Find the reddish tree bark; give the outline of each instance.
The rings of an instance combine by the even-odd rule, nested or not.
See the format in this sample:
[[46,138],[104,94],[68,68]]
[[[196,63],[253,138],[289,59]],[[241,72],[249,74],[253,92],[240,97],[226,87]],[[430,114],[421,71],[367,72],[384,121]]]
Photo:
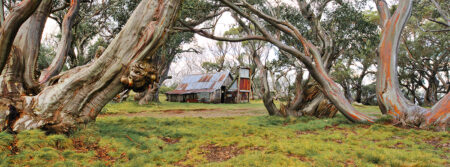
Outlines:
[[445,96],[431,109],[423,108],[412,103],[403,95],[399,88],[399,85],[397,71],[397,57],[399,44],[402,31],[412,12],[412,8],[413,0],[404,0],[400,1],[394,14],[391,17],[389,11],[387,4],[384,0],[377,0],[376,2],[382,23],[382,31],[380,44],[378,50],[379,59],[378,60],[377,87],[377,98],[382,113],[390,115],[394,117],[394,119],[400,122],[404,125],[416,126],[419,127],[438,126],[444,130],[449,124],[448,119],[450,115],[450,93]]
[[69,70],[49,79],[42,91],[35,95],[27,96],[23,95],[7,96],[0,97],[0,129],[4,130],[9,129],[13,131],[19,131],[38,128],[53,132],[68,132],[79,125],[93,121],[97,116],[103,107],[121,91],[125,88],[137,90],[142,90],[144,86],[155,82],[151,76],[156,74],[155,65],[144,58],[148,55],[154,55],[160,46],[164,43],[169,30],[173,23],[177,15],[181,2],[177,0],[148,0],[140,3],[122,30],[111,43],[101,56],[92,63]]

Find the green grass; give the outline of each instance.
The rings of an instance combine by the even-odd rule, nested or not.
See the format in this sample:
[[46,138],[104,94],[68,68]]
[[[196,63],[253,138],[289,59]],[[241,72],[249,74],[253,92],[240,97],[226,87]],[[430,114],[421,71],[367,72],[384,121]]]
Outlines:
[[[14,138],[11,134],[0,133],[0,166],[103,166],[107,165],[122,166],[167,166],[180,165],[189,166],[193,165],[200,166],[342,166],[348,165],[365,166],[445,166],[449,164],[448,154],[449,148],[443,144],[450,142],[450,135],[446,132],[436,132],[408,129],[402,129],[388,125],[377,124],[370,126],[351,123],[341,116],[331,119],[320,119],[306,117],[285,119],[278,117],[261,116],[257,117],[206,118],[196,118],[106,117],[98,119],[96,123],[76,132],[69,137],[62,135],[52,135],[46,136],[42,131],[36,130],[21,132]],[[237,153],[229,155],[215,154],[214,149],[228,149]],[[12,156],[9,145],[15,141],[16,153]],[[219,157],[223,159],[216,162],[207,157]]]
[[212,109],[229,110],[244,109],[265,110],[264,106],[262,105],[262,101],[253,101],[249,103],[237,104],[215,104],[193,103],[187,103],[169,102],[165,101],[165,95],[160,95],[160,99],[161,103],[155,103],[147,105],[140,105],[135,101],[130,98],[126,101],[121,103],[110,103],[106,105],[102,112],[104,114],[130,113],[149,112],[161,111],[172,110],[183,110],[187,111],[192,110],[207,110]]
[[[450,165],[449,154],[450,135],[446,132],[437,132],[409,129],[403,129],[380,123],[372,125],[356,124],[347,121],[340,113],[336,118],[328,119],[319,119],[310,117],[290,118],[263,116],[244,116],[238,117],[204,118],[198,117],[174,118],[131,117],[114,115],[98,118],[96,122],[69,135],[47,135],[42,131],[38,130],[24,131],[14,136],[5,132],[0,133],[0,166],[446,166]],[[254,102],[246,104],[212,104],[178,103],[163,102],[158,105],[139,106],[134,102],[129,101],[119,104],[110,103],[106,108],[106,113],[120,113],[169,110],[219,109],[224,111],[234,109],[246,109],[265,110],[261,102]],[[379,116],[379,109],[375,106],[355,106],[358,110],[370,115]]]

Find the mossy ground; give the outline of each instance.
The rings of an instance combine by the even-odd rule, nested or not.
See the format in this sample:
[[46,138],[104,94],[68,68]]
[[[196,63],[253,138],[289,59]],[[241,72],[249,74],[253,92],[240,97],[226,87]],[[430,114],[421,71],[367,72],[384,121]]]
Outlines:
[[[96,122],[75,132],[69,136],[61,135],[46,135],[41,130],[24,131],[15,136],[2,132],[0,136],[0,166],[446,166],[450,165],[449,155],[450,149],[450,136],[448,132],[438,132],[410,129],[404,129],[381,123],[371,125],[355,124],[346,120],[341,114],[332,119],[319,119],[307,117],[297,118],[286,118],[263,116],[252,116],[217,118],[163,118],[141,117],[111,116],[98,118]],[[358,108],[369,114],[377,114],[378,110],[374,107],[362,106]],[[108,106],[107,111],[116,110],[120,106],[133,104],[133,101],[120,104],[113,104]],[[231,105],[226,107],[253,107],[262,103]],[[208,104],[178,104],[203,107]],[[161,107],[169,107],[162,103]]]

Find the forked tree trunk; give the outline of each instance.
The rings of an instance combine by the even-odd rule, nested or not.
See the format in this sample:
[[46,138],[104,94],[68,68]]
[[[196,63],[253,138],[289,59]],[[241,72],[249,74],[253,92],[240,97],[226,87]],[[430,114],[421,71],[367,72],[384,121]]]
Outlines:
[[104,106],[117,94],[126,87],[135,90],[141,90],[146,85],[151,84],[155,80],[151,80],[152,76],[156,74],[155,65],[143,59],[148,55],[155,55],[156,51],[166,39],[168,32],[176,17],[181,1],[177,0],[150,0],[146,1],[142,1],[133,13],[127,23],[122,30],[111,43],[107,49],[103,52],[102,56],[92,63],[72,69],[50,79],[51,86],[47,86],[38,94],[34,96],[10,96],[1,98],[0,127],[2,129],[8,128],[14,131],[19,131],[38,128],[53,132],[67,132],[81,124],[85,124],[94,120]]
[[363,65],[363,68],[360,75],[359,76],[355,86],[356,91],[355,100],[356,102],[361,103],[362,103],[362,92],[363,84],[362,84],[364,79],[368,73],[367,70],[368,70],[368,66],[367,65]]
[[397,57],[399,44],[401,33],[411,14],[413,0],[405,0],[399,1],[399,4],[394,14],[390,16],[387,4],[384,0],[376,0],[377,6],[383,26],[382,31],[380,44],[378,50],[379,57],[378,62],[377,85],[377,96],[379,105],[382,113],[391,115],[396,120],[400,122],[404,125],[423,127],[433,126],[434,125],[444,129],[449,125],[448,119],[450,115],[450,93],[446,95],[436,104],[430,109],[423,108],[412,103],[400,92],[397,73]]

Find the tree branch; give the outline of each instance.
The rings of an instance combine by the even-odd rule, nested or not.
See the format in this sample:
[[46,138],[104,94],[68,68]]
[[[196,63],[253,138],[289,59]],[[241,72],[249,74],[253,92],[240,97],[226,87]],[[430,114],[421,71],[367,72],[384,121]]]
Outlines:
[[214,12],[198,20],[188,21],[190,22],[185,22],[186,25],[193,27],[197,26],[203,23],[208,20],[210,20],[210,19],[218,16],[221,15],[226,12],[230,10],[228,9],[224,9],[218,12],[214,11]]
[[18,48],[22,51],[21,53],[25,58],[23,75],[24,87],[26,88],[27,94],[34,94],[38,92],[40,86],[36,77],[36,69],[41,43],[40,43],[43,33],[45,26],[46,20],[50,13],[51,9],[52,0],[43,0],[39,6],[36,10],[34,14],[22,25],[15,40],[13,45]]
[[53,9],[52,9],[51,13],[57,12],[65,9],[70,6],[70,3],[64,2],[64,5],[60,7]]
[[438,3],[434,0],[431,0],[434,5],[438,11],[447,23],[446,24],[447,27],[450,26],[450,22],[448,13],[447,13],[443,10],[442,9]]
[[[276,39],[265,29],[263,27],[260,23],[256,21],[256,19],[246,14],[242,11],[235,5],[230,2],[225,0],[220,0],[224,3],[231,8],[236,12],[247,19],[252,22],[255,26],[268,40],[269,41],[281,49],[285,50],[291,54],[298,56],[296,57],[301,57],[302,61],[308,62],[312,61],[303,53],[291,47],[284,44],[280,41]],[[261,17],[273,25],[279,28],[287,33],[295,36],[297,34],[293,32],[293,31],[279,25],[279,24],[283,23],[285,25],[291,25],[287,22],[283,22],[262,13],[255,9],[250,5],[248,3],[244,2],[245,7],[249,9],[257,15]]]
[[440,30],[425,30],[425,32],[449,32],[450,30],[450,29],[444,29]]
[[64,64],[69,51],[70,47],[72,43],[72,34],[71,32],[74,21],[78,13],[80,7],[80,3],[79,0],[71,0],[70,7],[69,11],[66,14],[63,21],[62,26],[62,37],[56,53],[56,55],[51,64],[46,70],[44,70],[39,79],[40,84],[47,82],[51,77],[58,75],[60,71],[61,71]]
[[427,20],[431,21],[444,26],[449,27],[450,25],[449,25],[446,23],[439,21],[438,21],[434,19],[428,18]]
[[[192,27],[181,21],[179,21],[180,23],[192,32],[196,33],[207,38],[208,38],[220,41],[235,42],[239,42],[251,40],[261,40],[265,41],[267,40],[265,37],[261,36],[251,35],[244,37],[237,38],[219,37],[213,35],[201,29],[196,29]],[[182,28],[177,28],[178,29],[180,29],[187,30]]]

